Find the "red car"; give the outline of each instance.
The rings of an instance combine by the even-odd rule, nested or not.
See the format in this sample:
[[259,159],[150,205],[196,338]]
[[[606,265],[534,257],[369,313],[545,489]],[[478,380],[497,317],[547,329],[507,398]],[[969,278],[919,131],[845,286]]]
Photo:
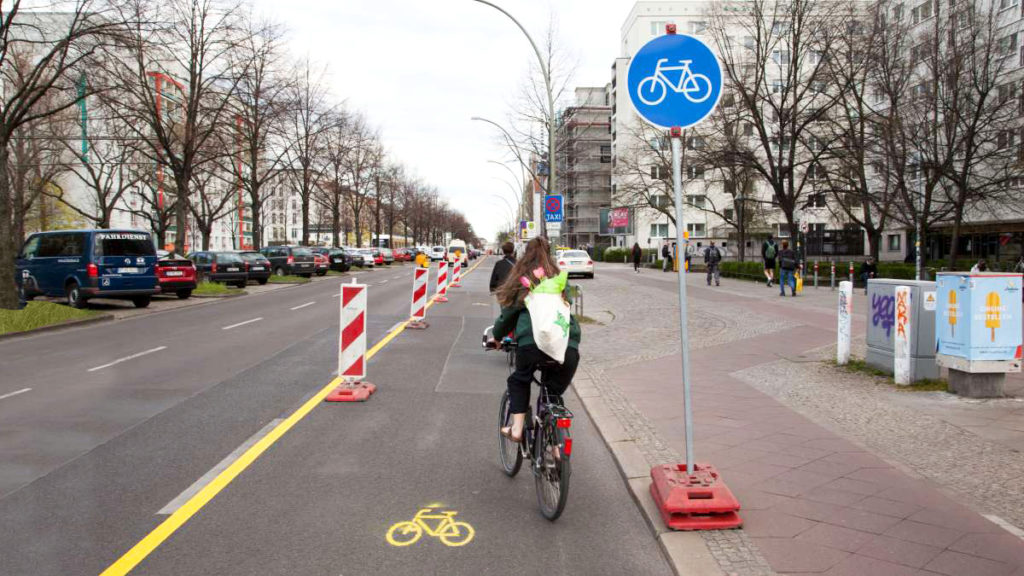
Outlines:
[[325,276],[330,269],[330,265],[328,256],[317,252],[313,252],[315,263],[316,276]]
[[413,255],[409,249],[402,248],[395,250],[395,257],[396,261],[404,261],[408,262],[413,260]]
[[160,252],[155,268],[157,277],[159,294],[175,294],[180,299],[186,299],[190,297],[192,292],[196,287],[196,269],[194,264],[191,260],[167,253]]
[[374,266],[381,266],[384,264],[384,260],[383,255],[380,249],[376,248],[372,248],[372,253],[374,260]]

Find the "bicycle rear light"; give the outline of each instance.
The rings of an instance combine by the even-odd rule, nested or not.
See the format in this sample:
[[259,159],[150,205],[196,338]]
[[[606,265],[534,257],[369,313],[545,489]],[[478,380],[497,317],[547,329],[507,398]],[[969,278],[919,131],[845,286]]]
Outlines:
[[571,438],[565,438],[563,446],[563,454],[566,456],[570,456],[572,452],[572,442],[573,442]]
[[571,427],[572,419],[570,418],[556,418],[556,424],[557,428],[566,428],[566,429]]

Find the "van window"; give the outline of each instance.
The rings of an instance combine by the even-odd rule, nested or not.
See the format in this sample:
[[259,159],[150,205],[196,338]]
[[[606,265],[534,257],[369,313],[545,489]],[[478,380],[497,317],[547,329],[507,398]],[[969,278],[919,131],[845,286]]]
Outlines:
[[294,256],[312,256],[312,252],[308,249],[304,248],[293,248],[291,251]]
[[213,255],[216,260],[219,264],[239,264],[243,263],[241,256],[235,253],[215,253]]
[[22,257],[27,259],[28,258],[34,258],[39,254],[37,254],[40,242],[40,236],[32,236],[26,243],[22,251]]
[[95,257],[110,256],[155,256],[155,248],[149,234],[141,233],[111,232],[96,234],[94,252]]
[[82,256],[84,249],[83,235],[80,233],[59,233],[57,234],[46,234],[41,236],[38,251],[36,257],[69,257]]

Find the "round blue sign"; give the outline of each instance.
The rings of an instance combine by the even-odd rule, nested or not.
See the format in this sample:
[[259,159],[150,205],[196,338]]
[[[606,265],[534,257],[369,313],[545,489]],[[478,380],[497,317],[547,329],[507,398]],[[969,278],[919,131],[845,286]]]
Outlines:
[[714,110],[721,96],[723,75],[720,64],[714,52],[702,41],[692,36],[677,34],[667,34],[655,38],[643,46],[632,58],[627,74],[627,87],[632,102],[638,113],[649,122],[663,128],[679,127],[685,128],[695,125],[707,117]]

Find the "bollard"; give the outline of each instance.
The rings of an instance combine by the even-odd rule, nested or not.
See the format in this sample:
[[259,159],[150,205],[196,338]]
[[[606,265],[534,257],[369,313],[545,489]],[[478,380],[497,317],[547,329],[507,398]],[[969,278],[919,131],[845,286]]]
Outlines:
[[448,264],[445,260],[438,263],[438,269],[436,287],[436,291],[434,301],[440,303],[449,302],[446,296],[448,281]]
[[912,341],[911,311],[912,297],[911,288],[907,286],[897,286],[895,290],[894,321],[894,380],[897,385],[909,385],[913,382],[911,353]]
[[819,278],[818,273],[819,269],[819,265],[818,261],[814,261],[814,288],[818,290],[819,284]]
[[831,269],[830,286],[830,290],[836,290],[836,266],[834,261],[830,261]]
[[419,268],[415,268],[414,274],[410,313],[410,320],[406,327],[410,329],[426,329],[429,325],[425,322],[425,318],[427,299],[427,286],[429,274],[429,269]]
[[324,399],[328,402],[359,402],[367,400],[376,390],[376,386],[365,381],[367,373],[366,367],[367,289],[366,284],[356,284],[354,279],[352,284],[342,284],[341,289],[338,357],[338,378],[342,383]]
[[838,365],[845,365],[849,362],[851,346],[851,337],[852,309],[853,303],[852,299],[853,291],[852,283],[844,281],[839,283],[839,292],[837,314],[838,321],[837,328],[837,342],[836,361]]
[[851,284],[851,285],[855,285],[854,276],[854,263],[851,261],[849,264],[849,280]]

